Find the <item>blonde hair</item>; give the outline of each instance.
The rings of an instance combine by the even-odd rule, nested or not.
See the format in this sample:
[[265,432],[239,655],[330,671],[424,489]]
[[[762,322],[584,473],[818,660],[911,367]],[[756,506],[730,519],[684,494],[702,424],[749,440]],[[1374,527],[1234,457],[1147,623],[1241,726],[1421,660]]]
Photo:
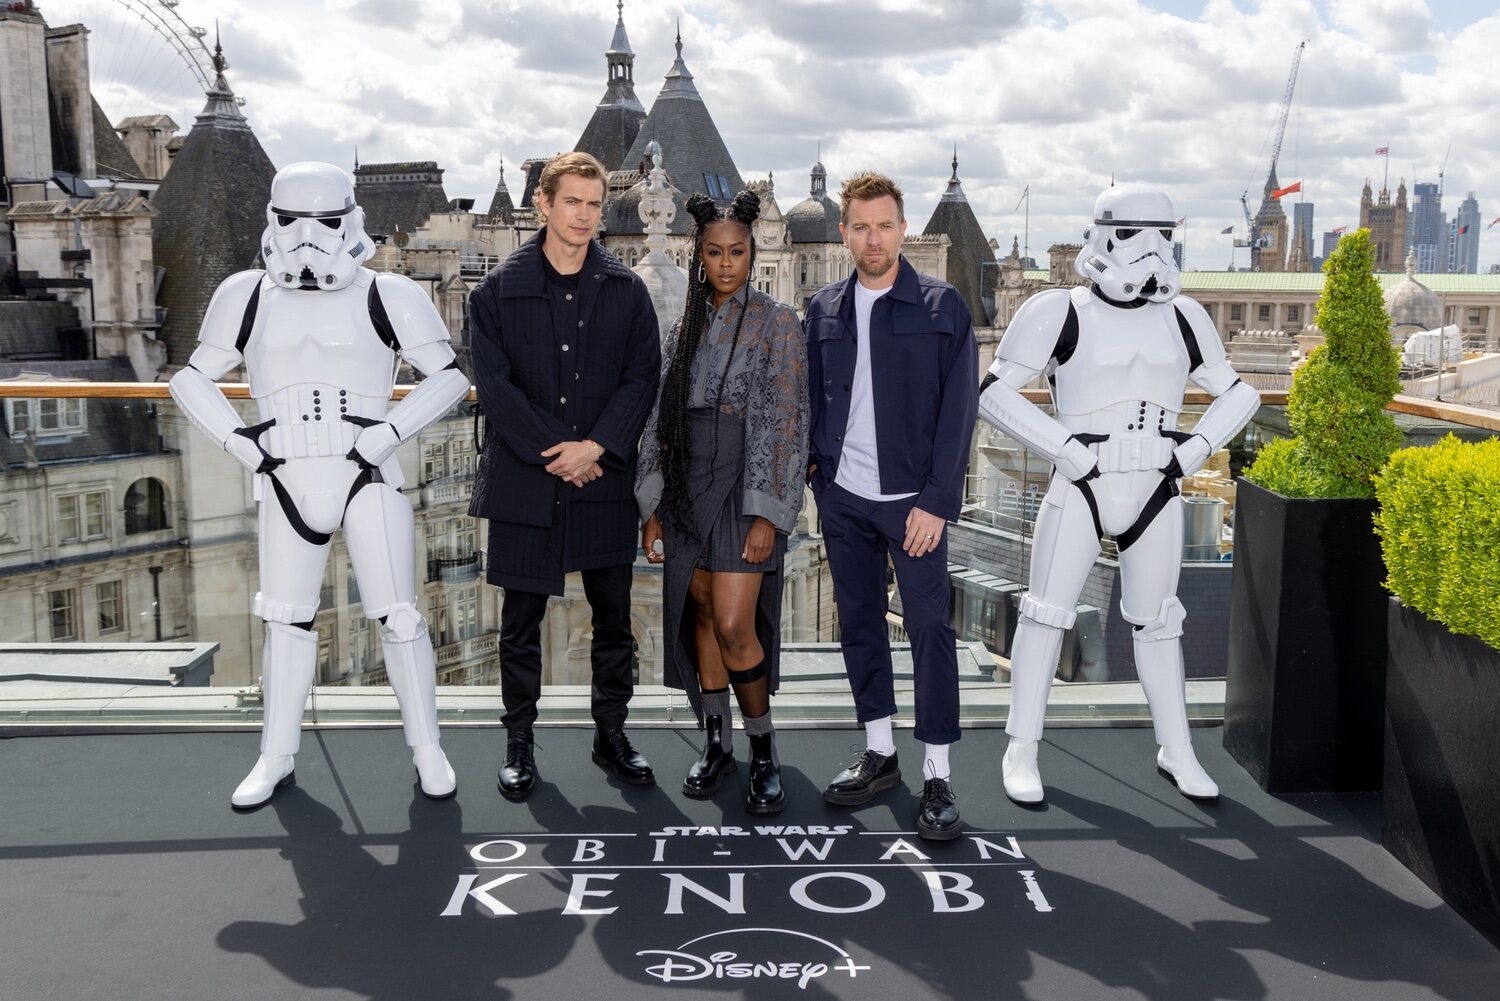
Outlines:
[[848,177],[842,185],[840,196],[841,222],[847,223],[850,205],[854,200],[866,201],[888,196],[895,200],[898,210],[898,218],[904,222],[904,203],[902,191],[892,179],[885,175],[871,171],[863,171]]
[[550,201],[554,198],[562,176],[569,174],[600,181],[602,185],[607,186],[607,171],[603,164],[591,154],[584,152],[570,152],[557,155],[547,162],[537,183],[537,191]]

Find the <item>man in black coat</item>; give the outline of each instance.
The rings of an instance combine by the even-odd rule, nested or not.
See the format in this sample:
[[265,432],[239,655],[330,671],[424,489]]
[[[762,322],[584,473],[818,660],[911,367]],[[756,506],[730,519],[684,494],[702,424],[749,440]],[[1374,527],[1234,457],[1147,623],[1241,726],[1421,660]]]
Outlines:
[[639,520],[633,497],[637,446],[657,390],[660,367],[658,322],[644,283],[594,240],[605,194],[605,168],[588,153],[568,153],[549,161],[537,185],[537,201],[545,223],[539,233],[494,269],[470,296],[474,374],[487,429],[469,514],[489,519],[487,580],[504,589],[500,644],[502,695],[509,740],[498,788],[509,800],[525,799],[537,780],[532,734],[541,686],[541,625],[549,596],[563,594],[565,573],[579,570],[593,614],[592,713],[597,726],[592,760],[625,782],[650,785],[655,779],[646,759],[631,747],[623,729],[633,688],[633,648],[630,624],[630,589]]

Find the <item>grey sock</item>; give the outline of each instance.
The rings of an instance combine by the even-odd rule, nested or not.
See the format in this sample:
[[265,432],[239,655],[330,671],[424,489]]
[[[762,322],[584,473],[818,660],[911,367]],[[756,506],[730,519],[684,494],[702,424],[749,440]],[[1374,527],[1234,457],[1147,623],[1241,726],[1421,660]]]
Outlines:
[[[765,735],[774,733],[775,729],[772,717],[772,712],[768,709],[764,715],[757,717],[743,716],[744,725],[747,736]],[[773,743],[772,750],[772,756],[779,768],[779,756]]]
[[728,687],[717,690],[703,691],[701,695],[703,712],[705,717],[717,715],[723,718],[722,744],[726,752],[732,751],[733,719],[731,713],[731,696]]

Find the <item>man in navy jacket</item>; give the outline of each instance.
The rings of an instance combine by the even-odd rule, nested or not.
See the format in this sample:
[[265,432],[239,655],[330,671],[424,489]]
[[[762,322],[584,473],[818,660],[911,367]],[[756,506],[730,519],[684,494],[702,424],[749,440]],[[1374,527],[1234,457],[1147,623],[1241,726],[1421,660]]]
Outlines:
[[977,411],[977,350],[970,311],[953,285],[917,273],[899,253],[906,229],[901,191],[888,177],[873,173],[851,176],[841,191],[841,233],[854,258],[855,274],[816,293],[805,312],[812,408],[809,479],[818,502],[841,626],[841,644],[859,720],[866,727],[867,749],[825,789],[825,801],[855,806],[901,781],[890,725],[896,709],[887,624],[886,561],[891,558],[901,590],[904,627],[912,643],[915,679],[915,736],[925,744],[924,781],[916,825],[921,836],[942,840],[958,837],[962,823],[950,782],[947,746],[960,738],[956,643],[951,623],[945,523],[959,516],[969,449]]
[[487,579],[505,590],[501,618],[501,686],[509,741],[498,787],[509,800],[525,799],[537,781],[532,734],[542,676],[540,628],[551,595],[563,594],[565,573],[578,570],[592,611],[592,713],[598,728],[592,759],[626,783],[649,784],[654,780],[649,764],[630,744],[623,730],[633,686],[630,587],[639,527],[633,492],[638,441],[655,397],[660,369],[659,329],[654,309],[643,281],[595,241],[607,176],[600,162],[583,152],[556,156],[542,171],[536,198],[547,222],[538,234],[491,271],[470,299],[474,380],[487,428],[469,514],[489,519]]

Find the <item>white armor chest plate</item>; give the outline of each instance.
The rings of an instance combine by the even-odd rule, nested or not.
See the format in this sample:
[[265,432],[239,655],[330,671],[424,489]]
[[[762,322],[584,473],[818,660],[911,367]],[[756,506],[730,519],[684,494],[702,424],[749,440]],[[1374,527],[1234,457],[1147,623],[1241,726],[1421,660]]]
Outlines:
[[1072,298],[1079,322],[1077,347],[1067,362],[1056,367],[1053,395],[1059,419],[1070,428],[1075,422],[1067,419],[1113,410],[1123,413],[1123,404],[1134,410],[1144,403],[1155,425],[1164,410],[1172,428],[1182,405],[1189,368],[1188,356],[1172,305],[1154,303],[1129,310],[1111,306],[1091,294]]
[[393,387],[398,358],[381,340],[368,317],[368,289],[357,283],[336,291],[300,291],[276,287],[262,288],[253,328],[243,353],[252,396],[260,400],[294,387],[313,384],[345,390],[351,396],[389,400]]

